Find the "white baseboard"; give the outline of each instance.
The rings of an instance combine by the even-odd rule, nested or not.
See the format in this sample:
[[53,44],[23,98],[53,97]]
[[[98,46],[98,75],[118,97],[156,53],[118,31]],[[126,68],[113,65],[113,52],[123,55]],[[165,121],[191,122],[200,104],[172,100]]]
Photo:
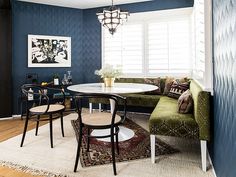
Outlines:
[[6,120],[11,119],[20,118],[22,116],[20,115],[12,115],[12,117],[6,117],[0,118],[2,120]]
[[4,120],[13,119],[13,117],[2,117],[4,118],[0,118],[0,120]]
[[12,115],[12,118],[17,118],[21,117],[21,115]]
[[214,176],[217,177],[213,164],[211,158],[210,154],[208,152],[208,155],[209,159],[208,157],[209,161],[210,165],[211,165]]

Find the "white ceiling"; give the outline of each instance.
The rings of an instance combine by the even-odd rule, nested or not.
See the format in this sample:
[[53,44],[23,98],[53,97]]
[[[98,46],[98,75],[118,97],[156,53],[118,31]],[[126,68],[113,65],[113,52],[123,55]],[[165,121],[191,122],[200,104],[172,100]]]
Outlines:
[[[58,6],[67,7],[83,9],[99,7],[108,6],[112,5],[111,4],[111,0],[17,0],[20,1],[35,3],[44,4]],[[148,1],[152,1],[150,0],[114,0],[114,5],[123,4],[134,3]]]

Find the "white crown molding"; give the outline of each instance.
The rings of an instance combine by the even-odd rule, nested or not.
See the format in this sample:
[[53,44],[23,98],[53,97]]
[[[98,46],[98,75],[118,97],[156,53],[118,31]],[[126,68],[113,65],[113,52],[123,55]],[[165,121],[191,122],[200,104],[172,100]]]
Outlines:
[[[57,6],[67,7],[72,8],[85,9],[94,8],[98,7],[111,6],[112,1],[110,0],[91,0],[87,1],[83,0],[17,0],[20,1],[28,2],[32,3],[43,4]],[[126,4],[133,3],[143,2],[148,1],[153,1],[151,0],[114,0],[114,5]]]

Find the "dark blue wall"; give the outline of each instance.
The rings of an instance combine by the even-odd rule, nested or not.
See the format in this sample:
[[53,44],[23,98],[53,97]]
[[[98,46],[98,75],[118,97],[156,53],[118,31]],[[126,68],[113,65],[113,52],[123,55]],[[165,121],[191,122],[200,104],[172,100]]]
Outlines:
[[214,134],[212,154],[212,158],[217,177],[236,177],[236,0],[214,0],[213,5],[214,41],[214,115]]
[[[12,75],[13,79],[14,107],[14,113],[19,113],[18,102],[20,90],[20,86],[24,83],[25,79],[26,73],[38,73],[40,80],[50,81],[53,73],[59,73],[63,78],[63,73],[68,70],[72,70],[73,79],[73,83],[90,82],[98,81],[98,77],[94,75],[94,70],[101,68],[101,27],[96,16],[96,12],[100,11],[102,8],[83,10],[51,6],[29,3],[21,2],[13,0],[13,71]],[[27,34],[41,35],[70,36],[72,40],[72,68],[27,68]],[[128,4],[120,6],[122,9],[126,9],[131,12],[139,12],[186,7],[193,6],[193,0],[156,0],[148,2],[132,4]]]
[[[59,73],[62,78],[65,71],[71,70],[72,72],[74,82],[83,82],[83,55],[82,51],[83,29],[83,14],[82,10],[69,8],[64,8],[37,4],[14,1],[13,4],[13,54],[12,69],[14,101],[14,113],[19,113],[19,102],[18,100],[20,91],[20,87],[25,81],[26,73],[38,73],[40,81],[51,81],[53,73]],[[27,68],[28,49],[27,38],[28,34],[41,35],[67,36],[71,37],[71,43],[72,67],[70,68]]]
[[[86,63],[87,69],[83,72],[85,73],[84,78],[85,82],[93,82],[97,80],[99,78],[95,75],[94,74],[94,70],[99,69],[101,66],[101,27],[98,21],[95,13],[102,10],[102,8],[97,8],[95,9],[91,9],[85,10],[83,11],[84,27],[84,37],[83,46],[85,46],[83,49],[83,55]],[[127,10],[132,13],[138,12],[142,12],[159,10],[170,9],[188,7],[192,7],[193,5],[193,0],[155,0],[153,1],[131,4],[119,5],[119,7],[123,10]]]

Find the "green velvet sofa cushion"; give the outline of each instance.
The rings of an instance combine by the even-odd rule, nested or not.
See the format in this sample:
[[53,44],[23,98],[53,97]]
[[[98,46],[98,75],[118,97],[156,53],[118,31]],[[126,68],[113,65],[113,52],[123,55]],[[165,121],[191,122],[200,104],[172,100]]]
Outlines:
[[193,114],[181,114],[177,112],[177,100],[172,98],[166,97],[161,97],[156,107],[152,113],[150,118],[149,121],[149,125],[150,133],[153,134],[182,137],[187,138],[199,138],[199,130],[198,125],[194,118]]
[[122,96],[125,96],[127,101],[127,105],[137,106],[146,107],[155,107],[157,104],[159,100],[162,96],[158,95],[154,95],[138,94],[125,94]]
[[124,83],[144,83],[144,78],[118,78],[120,79],[116,79],[115,82]]
[[[159,95],[154,95],[138,94],[124,94],[121,96],[125,96],[127,101],[127,105],[129,106],[133,106],[150,107],[155,107],[157,104],[161,96]],[[96,98],[92,98],[88,101],[91,103],[97,103],[108,104],[110,103],[108,99]]]

